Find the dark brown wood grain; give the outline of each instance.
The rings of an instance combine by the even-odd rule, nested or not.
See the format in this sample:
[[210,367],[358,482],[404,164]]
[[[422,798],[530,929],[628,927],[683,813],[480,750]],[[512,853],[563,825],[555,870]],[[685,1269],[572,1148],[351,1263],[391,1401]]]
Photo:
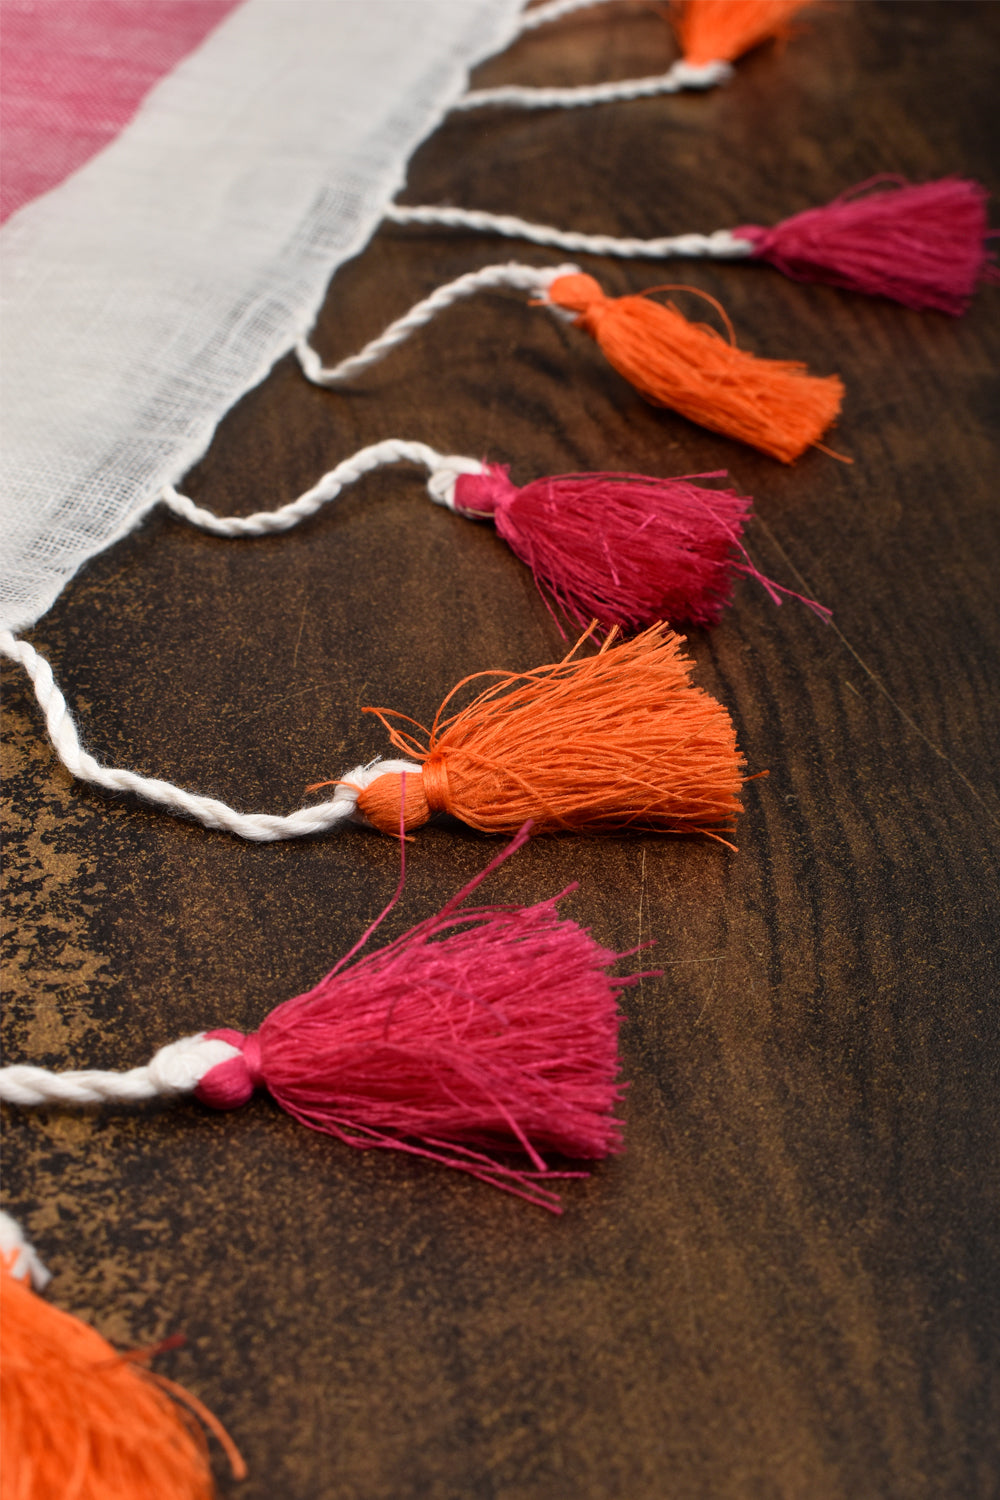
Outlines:
[[[612,292],[681,281],[721,299],[746,347],[841,373],[849,393],[832,443],[853,465],[813,452],[789,469],[643,404],[581,335],[508,293],[485,295],[446,314],[342,395],[310,388],[287,359],[227,417],[186,492],[223,514],[284,502],[360,445],[392,434],[512,464],[514,479],[595,467],[673,474],[728,468],[758,509],[747,539],[759,567],[833,608],[832,626],[743,582],[723,624],[690,636],[699,681],[731,708],[751,770],[737,853],[682,838],[538,839],[492,879],[495,899],[532,901],[579,879],[566,909],[618,949],[652,938],[662,974],[624,995],[627,1152],[567,1189],[559,1220],[464,1177],[389,1153],[359,1153],[303,1130],[262,1098],[230,1116],[189,1105],[87,1115],[7,1113],[5,1196],[55,1274],[51,1296],[127,1347],[183,1331],[188,1342],[159,1362],[220,1414],[251,1467],[242,1500],[856,1500],[988,1500],[998,1489],[998,827],[998,288],[984,288],[962,321],[788,281],[766,268],[583,261]],[[244,544],[212,540],[159,513],[82,573],[35,630],[95,755],[260,810],[292,810],[308,785],[385,748],[382,728],[358,709],[382,703],[427,721],[447,689],[470,671],[553,661],[564,645],[528,574],[491,531],[430,506],[414,472],[382,471],[288,536]],[[172,1038],[218,1023],[252,1029],[271,1006],[316,981],[386,903],[398,876],[398,847],[359,829],[295,844],[254,848],[72,782],[56,763],[25,680],[5,667],[8,930],[4,1032],[7,1059],[129,1067]],[[861,2],[811,11],[788,46],[754,52],[723,90],[585,110],[452,116],[413,160],[406,201],[462,203],[584,229],[645,235],[776,220],[884,170],[924,179],[959,172],[997,188],[998,5]],[[345,355],[442,281],[498,259],[556,263],[560,255],[465,234],[387,228],[334,281],[315,338],[325,357]],[[619,3],[564,21],[481,68],[477,82],[575,82],[661,70],[674,50],[656,7]],[[496,848],[459,827],[432,826],[411,844],[405,899],[385,924],[388,937],[434,911]]]

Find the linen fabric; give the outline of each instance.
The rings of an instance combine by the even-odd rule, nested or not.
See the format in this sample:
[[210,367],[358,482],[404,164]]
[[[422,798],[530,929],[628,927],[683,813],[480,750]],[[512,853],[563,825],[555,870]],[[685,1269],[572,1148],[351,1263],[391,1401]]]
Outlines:
[[333,270],[362,248],[403,183],[407,158],[466,88],[469,68],[513,38],[520,0],[243,0],[202,43],[157,84],[120,135],[64,182],[20,209],[0,231],[3,313],[0,628],[24,630],[45,612],[80,564],[130,529],[166,484],[176,482],[204,452],[221,417],[311,326]]

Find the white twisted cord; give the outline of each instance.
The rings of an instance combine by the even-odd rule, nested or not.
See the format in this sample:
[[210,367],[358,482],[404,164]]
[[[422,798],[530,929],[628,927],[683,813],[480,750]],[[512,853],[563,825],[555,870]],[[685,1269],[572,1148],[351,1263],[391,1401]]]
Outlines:
[[695,65],[678,59],[664,74],[642,78],[573,87],[531,87],[512,85],[472,91],[459,98],[452,107],[456,112],[489,106],[513,106],[528,109],[558,107],[571,108],[610,102],[627,101],[679,92],[687,89],[706,90],[728,80],[734,70],[728,62],[716,61]]
[[438,466],[428,479],[426,487],[431,500],[454,511],[455,507],[455,488],[457,480],[461,475],[484,474],[489,467],[480,462],[458,455],[440,457]]
[[529,32],[572,13],[585,8],[591,8],[597,4],[607,4],[610,0],[549,0],[549,3],[538,6],[522,13],[518,20],[517,27],[517,35]]
[[543,294],[556,278],[579,271],[575,265],[565,265],[553,268],[534,267],[513,263],[492,265],[464,275],[440,287],[387,327],[385,331],[356,354],[331,367],[324,367],[318,355],[305,340],[300,340],[295,348],[305,377],[320,386],[332,386],[350,378],[378,362],[384,355],[407,339],[414,331],[430,322],[437,314],[463,298],[482,290],[501,287]]
[[0,1068],[0,1100],[20,1106],[34,1106],[51,1104],[81,1106],[108,1103],[134,1103],[192,1093],[210,1068],[240,1055],[239,1049],[220,1039],[209,1040],[203,1033],[183,1038],[160,1049],[147,1065],[119,1073],[94,1070],[84,1070],[55,1073],[35,1066],[17,1065]]
[[131,792],[209,828],[225,831],[254,842],[267,842],[323,833],[347,820],[362,821],[357,811],[357,793],[382,774],[395,772],[420,775],[421,768],[413,762],[398,760],[375,761],[346,773],[353,786],[338,785],[331,800],[287,815],[243,814],[214,798],[196,795],[163,780],[147,778],[128,770],[105,767],[83,749],[73,720],[48,664],[29,643],[15,638],[8,630],[0,632],[0,651],[23,666],[34,686],[36,697],[45,715],[49,736],[62,764],[76,777],[116,792]]
[[646,240],[561,230],[555,227],[540,225],[512,216],[448,206],[409,206],[390,204],[385,211],[385,219],[401,225],[415,224],[467,229],[527,240],[537,244],[576,252],[632,258],[665,259],[672,257],[694,258],[737,259],[752,256],[755,247],[751,241],[735,237],[730,230],[719,230],[707,235],[692,233]]
[[429,469],[428,491],[435,502],[453,507],[455,481],[460,473],[483,473],[483,465],[478,461],[461,457],[444,457],[423,443],[396,439],[388,439],[359,451],[322,476],[318,482],[297,499],[273,511],[260,511],[246,517],[221,517],[201,507],[169,485],[162,491],[159,499],[177,515],[191,524],[220,536],[231,538],[259,537],[287,530],[313,515],[339,495],[344,487],[383,465],[410,462]]
[[4,1263],[7,1273],[18,1280],[30,1279],[35,1290],[41,1292],[51,1279],[51,1275],[45,1267],[31,1243],[26,1239],[19,1224],[7,1212],[0,1211],[0,1258]]

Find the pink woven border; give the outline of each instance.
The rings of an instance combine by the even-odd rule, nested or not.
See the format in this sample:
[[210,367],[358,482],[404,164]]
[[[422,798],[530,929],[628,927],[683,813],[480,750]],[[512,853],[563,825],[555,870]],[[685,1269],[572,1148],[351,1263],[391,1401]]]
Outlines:
[[2,142],[2,176],[0,180],[0,222],[21,206],[62,181],[102,148],[127,124],[152,86],[190,53],[241,0],[3,0],[0,11],[3,27],[3,87],[0,96],[0,138]]

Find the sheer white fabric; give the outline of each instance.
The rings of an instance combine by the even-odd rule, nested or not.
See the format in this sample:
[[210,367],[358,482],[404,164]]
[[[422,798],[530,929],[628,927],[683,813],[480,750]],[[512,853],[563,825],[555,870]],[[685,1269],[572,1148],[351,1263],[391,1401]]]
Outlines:
[[247,0],[152,93],[135,119],[110,146],[61,186],[16,213],[0,233],[5,307],[3,315],[0,628],[24,629],[44,613],[80,564],[121,535],[204,452],[221,417],[310,328],[334,268],[362,248],[404,180],[406,160],[466,88],[469,67],[507,44],[516,32],[520,0]]

